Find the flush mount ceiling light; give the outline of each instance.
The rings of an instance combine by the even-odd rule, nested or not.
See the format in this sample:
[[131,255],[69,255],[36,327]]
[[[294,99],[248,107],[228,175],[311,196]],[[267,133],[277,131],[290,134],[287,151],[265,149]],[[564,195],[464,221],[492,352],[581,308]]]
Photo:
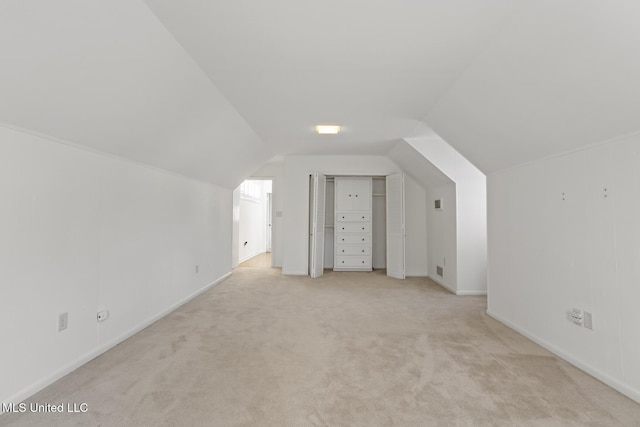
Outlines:
[[316,124],[315,129],[318,134],[338,134],[341,130],[341,126],[339,125],[317,125]]

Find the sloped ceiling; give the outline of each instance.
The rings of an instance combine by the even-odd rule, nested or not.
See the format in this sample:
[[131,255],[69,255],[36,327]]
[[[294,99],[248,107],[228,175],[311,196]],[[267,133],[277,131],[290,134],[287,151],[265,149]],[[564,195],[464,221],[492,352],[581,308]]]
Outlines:
[[477,58],[427,115],[426,121],[437,133],[486,173],[558,153],[575,149],[640,130],[640,2],[621,0],[612,1],[590,0],[540,0],[527,3],[486,49],[480,52]]
[[225,186],[234,187],[254,169],[271,157],[272,151],[242,118],[193,60],[140,1],[110,0],[105,2],[28,0],[10,1],[2,0],[0,7],[0,122],[145,163]]
[[428,160],[415,149],[405,141],[401,141],[396,143],[392,149],[388,153],[388,157],[398,165],[404,172],[408,174],[425,189],[434,186],[454,183],[451,179],[444,174],[441,170]]
[[[273,0],[269,1],[141,0],[90,2],[75,0],[0,0],[0,123],[23,128],[232,188],[273,155],[300,154],[387,154],[401,138],[415,135],[426,124],[486,173],[640,130],[640,54],[640,3],[629,0],[604,1],[600,0]],[[344,125],[344,133],[335,137],[313,135],[314,124],[333,121]]]
[[[146,0],[147,4],[182,45],[204,69],[216,85],[254,129],[280,154],[384,154],[400,139],[410,135],[438,100],[472,62],[476,55],[500,30],[520,6],[522,0],[328,0],[212,1],[190,0]],[[313,125],[324,122],[341,124],[346,128],[338,137],[314,136]]]

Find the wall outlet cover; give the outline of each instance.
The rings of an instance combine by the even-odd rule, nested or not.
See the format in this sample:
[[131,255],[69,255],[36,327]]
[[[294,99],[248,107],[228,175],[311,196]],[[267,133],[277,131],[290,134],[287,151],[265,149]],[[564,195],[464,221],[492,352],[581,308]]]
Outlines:
[[58,331],[62,331],[66,329],[67,329],[68,323],[68,314],[66,311],[65,313],[61,313],[59,316],[58,323]]
[[584,323],[584,327],[588,329],[593,330],[593,323],[592,314],[589,312],[584,311],[584,317],[583,321]]
[[108,310],[103,310],[97,313],[97,320],[98,322],[102,322],[108,319],[109,318],[109,314]]

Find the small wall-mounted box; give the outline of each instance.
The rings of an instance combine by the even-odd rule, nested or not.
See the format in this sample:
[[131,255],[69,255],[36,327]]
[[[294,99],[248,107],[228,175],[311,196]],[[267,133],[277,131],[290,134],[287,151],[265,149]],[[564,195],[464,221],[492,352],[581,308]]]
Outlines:
[[442,210],[443,208],[443,200],[441,199],[438,199],[434,200],[434,206],[435,210]]

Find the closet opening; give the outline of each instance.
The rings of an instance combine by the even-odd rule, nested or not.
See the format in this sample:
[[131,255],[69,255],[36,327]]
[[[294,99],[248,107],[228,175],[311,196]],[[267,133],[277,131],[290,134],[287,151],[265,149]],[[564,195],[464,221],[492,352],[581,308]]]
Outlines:
[[[309,188],[309,275],[314,278],[323,275],[323,270],[346,271],[358,271],[387,270],[387,275],[404,279],[404,176],[400,174],[387,176],[370,176],[324,175],[315,173],[310,175]],[[390,251],[389,242],[392,246]]]

